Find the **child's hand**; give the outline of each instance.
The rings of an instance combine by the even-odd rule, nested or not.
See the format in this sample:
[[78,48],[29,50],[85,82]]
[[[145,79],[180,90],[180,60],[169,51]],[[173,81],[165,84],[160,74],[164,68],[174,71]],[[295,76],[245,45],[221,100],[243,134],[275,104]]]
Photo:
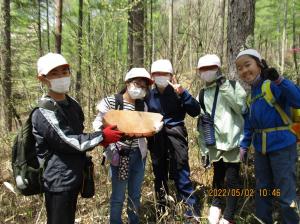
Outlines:
[[183,93],[184,89],[180,84],[178,84],[176,79],[174,75],[172,78],[172,82],[168,81],[168,83],[172,86],[176,93],[180,95],[181,94]]

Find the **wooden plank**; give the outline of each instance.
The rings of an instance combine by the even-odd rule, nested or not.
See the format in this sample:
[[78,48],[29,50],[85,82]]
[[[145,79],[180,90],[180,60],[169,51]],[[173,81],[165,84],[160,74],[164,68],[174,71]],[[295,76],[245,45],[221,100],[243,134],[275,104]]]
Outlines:
[[163,116],[158,113],[144,112],[135,111],[119,110],[110,110],[104,115],[103,120],[104,126],[111,125],[117,125],[118,130],[124,132],[126,136],[135,137],[147,137],[151,136],[155,134],[155,128],[162,120]]

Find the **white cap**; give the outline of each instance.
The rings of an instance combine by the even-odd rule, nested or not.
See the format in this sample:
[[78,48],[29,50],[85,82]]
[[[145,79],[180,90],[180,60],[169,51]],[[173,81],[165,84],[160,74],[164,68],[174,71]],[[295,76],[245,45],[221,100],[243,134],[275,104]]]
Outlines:
[[255,50],[253,49],[246,49],[248,50],[244,50],[239,53],[236,58],[236,61],[240,56],[245,55],[250,55],[255,57],[259,59],[260,62],[262,59],[261,55]]
[[65,65],[69,65],[66,60],[61,54],[53,53],[49,53],[43,56],[38,59],[37,64],[38,76],[46,75],[53,69],[59,66]]
[[159,59],[161,60],[157,60],[152,63],[151,68],[151,74],[157,72],[161,72],[173,74],[173,70],[171,62],[167,59]]
[[221,67],[221,63],[220,59],[217,55],[213,54],[207,54],[199,58],[198,64],[197,68],[200,69],[201,67],[214,66],[214,65],[219,67],[219,68]]
[[150,76],[150,75],[145,68],[133,68],[131,69],[127,72],[127,73],[125,77],[125,82],[131,79],[140,77],[141,78],[146,78],[148,81],[150,85],[151,83],[152,85],[153,81]]

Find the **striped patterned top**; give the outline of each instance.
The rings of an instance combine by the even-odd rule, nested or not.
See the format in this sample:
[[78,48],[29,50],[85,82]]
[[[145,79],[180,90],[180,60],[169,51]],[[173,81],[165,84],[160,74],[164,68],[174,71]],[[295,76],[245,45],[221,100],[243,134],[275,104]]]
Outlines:
[[[104,103],[103,107],[104,106],[107,107],[108,110],[113,109],[115,109],[115,105],[116,103],[115,98],[114,96],[111,96],[104,98],[102,103]],[[137,139],[128,140],[120,142],[117,143],[120,144],[122,146],[133,148],[137,148],[139,147],[138,143],[138,139],[136,138]],[[123,110],[127,110],[134,111],[135,109],[135,105],[128,102],[124,100],[123,103]]]

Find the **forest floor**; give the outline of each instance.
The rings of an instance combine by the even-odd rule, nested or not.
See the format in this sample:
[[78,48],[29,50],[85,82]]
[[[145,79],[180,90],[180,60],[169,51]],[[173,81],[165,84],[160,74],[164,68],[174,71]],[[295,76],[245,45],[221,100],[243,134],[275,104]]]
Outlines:
[[[9,133],[0,137],[0,143],[2,147],[2,151],[0,155],[0,223],[21,223],[36,223],[46,223],[46,215],[43,197],[38,195],[26,197],[12,192],[3,184],[5,181],[13,184],[11,164],[10,162],[11,156],[11,146],[14,133]],[[76,215],[76,224],[108,223],[109,217],[109,201],[111,189],[111,184],[108,172],[108,165],[102,166],[100,165],[102,158],[102,148],[98,147],[90,153],[92,155],[95,166],[95,179],[96,189],[95,196],[90,199],[78,198],[78,205]],[[170,196],[168,201],[169,207],[165,214],[161,215],[160,217],[156,217],[156,205],[153,186],[153,176],[150,155],[148,155],[145,176],[142,190],[141,207],[140,215],[141,219],[141,223],[170,223],[174,224],[185,223],[196,223],[191,220],[185,220],[183,216],[185,207],[182,202],[177,202],[176,197],[175,188],[173,182],[169,180],[170,190]],[[195,129],[189,129],[189,143],[190,149],[189,154],[190,158],[191,176],[192,181],[196,190],[196,195],[200,198],[201,216],[200,223],[207,223],[207,212],[212,198],[209,196],[212,183],[212,179],[213,167],[206,170],[202,168],[199,156],[199,151],[196,142],[196,137],[197,133]],[[255,209],[254,204],[254,197],[247,195],[240,197],[236,214],[236,223],[256,223],[254,213]],[[249,164],[246,172],[246,167],[242,164],[241,174],[245,189],[249,189],[250,193],[254,188],[254,182],[253,165]],[[195,127],[195,120],[188,118],[186,126]],[[126,204],[123,210],[123,219],[125,223],[127,219],[126,214]],[[274,216],[278,216],[277,212]]]

